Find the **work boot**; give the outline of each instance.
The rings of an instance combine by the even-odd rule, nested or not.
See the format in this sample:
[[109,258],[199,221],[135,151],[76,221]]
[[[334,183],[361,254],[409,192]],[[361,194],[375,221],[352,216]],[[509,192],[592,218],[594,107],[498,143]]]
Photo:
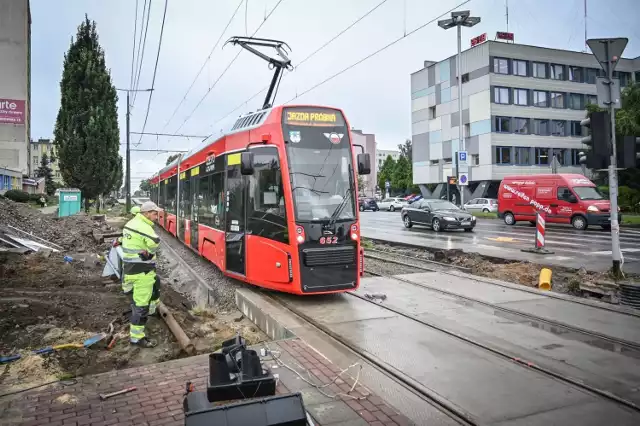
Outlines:
[[145,336],[144,338],[140,339],[136,342],[130,341],[130,344],[144,348],[152,348],[156,346],[157,342],[153,339],[149,339]]

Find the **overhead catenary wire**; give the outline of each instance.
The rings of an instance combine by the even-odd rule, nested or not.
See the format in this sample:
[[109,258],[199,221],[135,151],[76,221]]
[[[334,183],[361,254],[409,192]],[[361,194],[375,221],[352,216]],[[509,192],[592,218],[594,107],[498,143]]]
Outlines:
[[132,49],[131,68],[131,74],[129,87],[133,87],[134,75],[135,54],[136,50],[136,46],[137,24],[138,12],[139,4],[139,0],[136,0],[135,8],[134,23],[133,45]]
[[137,144],[135,144],[136,147],[140,145],[146,126],[149,115],[151,103],[154,91],[157,72],[160,54],[162,46],[165,23],[167,12],[168,0],[165,0],[164,9],[161,27],[156,58],[155,63],[152,80],[151,89],[148,99],[148,102],[146,110],[145,117],[140,137]]
[[[141,73],[144,59],[149,22],[151,7],[151,1],[149,0],[146,18],[146,22],[144,26],[144,37],[142,41],[142,45],[138,45],[139,58],[137,70],[137,75],[134,82],[133,93],[132,105],[134,105],[136,101],[138,88],[139,86]],[[140,35],[142,40],[142,26]],[[142,20],[144,21],[144,9],[143,12],[143,16]],[[145,0],[145,5],[147,4],[147,0]]]
[[209,53],[207,57],[203,63],[200,69],[192,81],[189,87],[184,95],[182,99],[176,107],[170,117],[165,124],[161,131],[164,131],[173,119],[179,109],[185,101],[191,90],[202,73],[207,64],[210,60],[215,50],[218,46],[222,38],[226,32],[239,10],[245,0],[240,0],[235,10],[215,43]]
[[[330,39],[308,55],[297,64],[294,68],[295,71],[303,64],[321,51],[326,47],[360,22],[389,0],[383,0],[370,9]],[[266,90],[268,89],[269,85],[267,85],[253,95],[241,103],[236,107],[214,122],[210,127],[211,128],[216,124],[225,119]]]
[[351,69],[365,61],[373,57],[399,42],[405,38],[408,37],[431,24],[435,22],[439,19],[449,14],[462,6],[471,1],[472,0],[465,0],[454,7],[441,14],[402,36],[396,39],[379,49],[364,57],[352,64],[314,85],[299,94],[297,94],[292,98],[283,104],[287,104],[301,96],[302,96],[312,91]]
[[[242,52],[242,50],[239,50],[232,60],[218,77],[214,83],[205,93],[193,109],[188,115],[182,123],[173,133],[178,133],[182,128],[192,117],[195,112],[213,89],[226,73],[237,59]],[[282,2],[284,0],[279,0],[276,4],[258,27],[251,35],[250,37],[254,37],[257,33],[272,15]]]

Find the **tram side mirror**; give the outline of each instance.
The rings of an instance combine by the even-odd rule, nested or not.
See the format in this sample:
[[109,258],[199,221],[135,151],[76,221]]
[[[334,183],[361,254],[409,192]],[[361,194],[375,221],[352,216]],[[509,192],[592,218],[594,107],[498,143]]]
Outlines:
[[253,158],[254,160],[253,153],[254,152],[242,152],[241,155],[241,174],[244,175],[251,175],[254,173]]
[[371,171],[371,162],[369,153],[361,153],[357,155],[358,170],[358,174],[363,175],[369,175]]

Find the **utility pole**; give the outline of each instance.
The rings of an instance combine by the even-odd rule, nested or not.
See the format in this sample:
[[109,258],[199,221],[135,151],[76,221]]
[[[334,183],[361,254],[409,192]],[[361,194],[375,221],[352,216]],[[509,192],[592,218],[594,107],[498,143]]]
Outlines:
[[131,188],[130,165],[130,106],[130,92],[150,92],[154,89],[120,89],[116,88],[117,91],[125,91],[127,94],[126,100],[127,104],[126,121],[126,142],[125,179],[126,205],[125,203],[126,212],[129,212],[131,209]]
[[598,61],[606,73],[606,80],[602,82],[607,86],[607,91],[608,99],[599,103],[605,104],[608,108],[610,119],[610,134],[611,138],[610,163],[608,168],[610,197],[610,213],[612,248],[612,273],[615,278],[621,276],[621,258],[619,234],[618,209],[617,153],[615,121],[615,107],[619,100],[619,94],[615,92],[614,87],[613,72],[628,42],[628,38],[610,38],[608,39],[588,39],[587,43],[595,57]]

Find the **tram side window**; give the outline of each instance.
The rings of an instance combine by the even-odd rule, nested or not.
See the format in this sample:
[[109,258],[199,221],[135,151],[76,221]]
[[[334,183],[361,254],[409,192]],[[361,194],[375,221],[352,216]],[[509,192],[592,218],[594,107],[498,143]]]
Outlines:
[[157,196],[157,187],[154,185],[152,185],[150,191],[150,197],[151,201],[157,202],[158,201]]
[[201,178],[199,183],[198,206],[198,217],[199,223],[209,226],[216,229],[223,229],[223,207],[222,202],[223,198],[221,194],[223,190],[223,184],[222,173],[216,173]]
[[163,209],[166,209],[165,202],[165,201],[167,186],[164,181],[160,181],[159,184],[159,188],[158,188],[160,193],[159,198],[159,202],[158,206]]
[[285,203],[280,166],[277,149],[269,147],[254,149],[254,174],[249,177],[249,196],[247,212],[247,228],[250,233],[284,243],[289,243],[287,227]]
[[191,217],[190,191],[190,187],[189,172],[186,173],[186,178],[180,181],[180,217],[189,218]]
[[166,190],[165,210],[171,214],[176,214],[176,202],[177,180],[177,176],[172,176],[174,177],[169,178]]

